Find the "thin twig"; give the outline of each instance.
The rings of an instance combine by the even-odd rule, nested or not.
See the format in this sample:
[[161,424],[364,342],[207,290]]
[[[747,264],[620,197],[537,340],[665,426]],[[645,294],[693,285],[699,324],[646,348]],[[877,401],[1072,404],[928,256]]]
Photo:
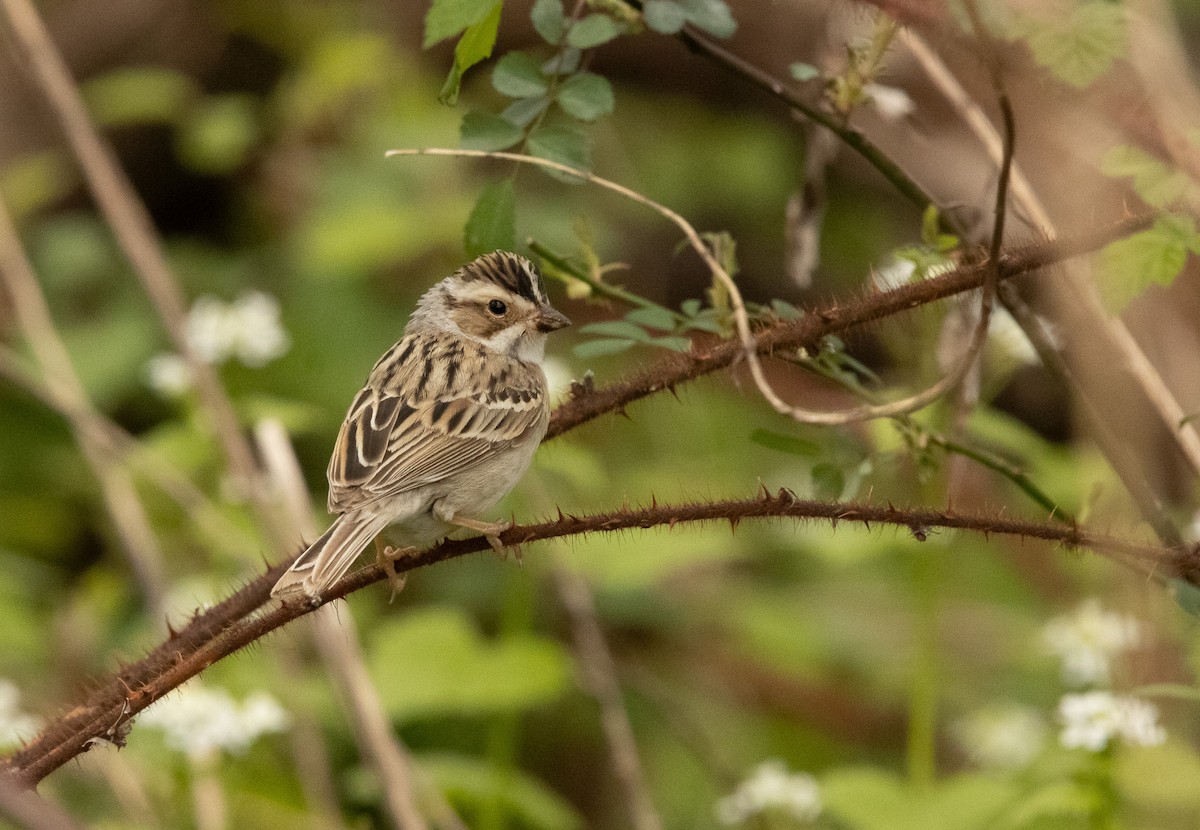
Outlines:
[[15,826],[29,830],[87,830],[87,826],[59,806],[43,799],[23,786],[18,780],[6,773],[0,772],[0,815],[13,822]]
[[234,409],[212,367],[197,357],[186,335],[186,303],[149,214],[90,119],[85,104],[65,62],[30,0],[0,0],[9,20],[14,37],[33,78],[61,128],[75,156],[97,204],[152,301],[176,349],[187,362],[197,393],[222,445],[234,477],[266,521],[271,512],[254,483],[259,473],[248,442],[241,432]]
[[593,295],[625,304],[634,308],[651,309],[666,313],[680,323],[686,320],[683,314],[623,288],[592,277],[583,268],[578,267],[537,239],[529,238],[526,243],[531,251],[554,268],[585,284]]
[[[1050,289],[1071,300],[1087,317],[1096,332],[1109,332],[1109,341],[1157,414],[1167,434],[1172,436],[1195,475],[1200,475],[1200,435],[1194,423],[1186,422],[1182,407],[1121,319],[1105,313],[1097,297],[1095,287],[1080,271],[1080,267],[1067,262],[1061,284]],[[1000,166],[1004,158],[1002,138],[986,115],[940,58],[917,33],[903,28],[901,38],[933,84],[953,106],[980,142],[994,163]],[[1044,328],[1025,304],[1014,293],[1004,302],[1044,361],[1088,402],[1093,396],[1062,355],[1062,348],[1056,338],[1045,336]],[[1149,490],[1139,465],[1125,463],[1116,442],[1105,442],[1107,456],[1151,523],[1157,528],[1164,542],[1170,544],[1180,537],[1162,510],[1161,500]],[[1014,201],[1042,232],[1054,236],[1055,223],[1021,167],[1014,161],[1011,172]],[[1094,432],[1105,429],[1093,406],[1089,419]]]
[[[101,494],[124,553],[154,620],[163,621],[165,585],[161,550],[131,479],[103,441],[89,425],[94,418],[83,415],[71,420],[75,441],[100,486]],[[44,295],[24,251],[5,204],[0,199],[0,278],[10,296],[17,321],[41,367],[46,382],[74,413],[91,413],[95,411],[75,370],[68,352],[56,329]]]
[[80,407],[60,386],[50,386],[40,381],[11,348],[0,345],[0,377],[20,388],[67,421],[73,430],[85,432],[110,455],[114,462],[126,464],[178,505],[184,514],[211,544],[244,553],[259,549],[260,543],[241,526],[228,520],[205,493],[157,450],[141,442],[99,411],[89,406]]
[[978,327],[971,346],[954,370],[923,391],[903,399],[879,405],[861,406],[846,410],[827,412],[810,410],[787,403],[775,391],[767,379],[759,358],[755,338],[740,290],[692,225],[678,213],[629,188],[586,171],[546,159],[514,153],[442,148],[389,149],[387,156],[425,155],[498,159],[530,164],[575,176],[582,180],[619,194],[658,213],[679,228],[715,278],[728,293],[736,330],[743,349],[742,353],[758,390],[775,410],[802,423],[833,426],[912,412],[925,407],[958,385],[972,365],[986,337],[989,307],[986,293],[982,325]]
[[[400,830],[426,830],[427,825],[415,801],[411,760],[393,735],[384,709],[368,672],[351,609],[341,608],[336,618],[327,612],[313,615],[312,632],[323,661],[335,680],[348,709],[362,755],[369,761],[381,781],[386,805],[394,826]],[[256,429],[259,447],[271,479],[281,491],[289,519],[305,538],[315,538],[320,534],[314,522],[310,499],[291,441],[282,424],[274,420],[261,422]]]
[[[939,300],[981,287],[987,276],[987,265],[963,264],[948,272],[925,281],[903,285],[889,291],[870,294],[845,305],[835,304],[807,312],[801,319],[765,326],[755,332],[756,349],[761,355],[803,347],[815,349],[823,338]],[[552,438],[605,412],[623,412],[628,404],[732,365],[743,353],[741,342],[726,340],[687,354],[673,353],[626,379],[569,399],[554,411],[546,438]],[[1154,218],[1142,215],[1080,237],[1032,246],[1001,256],[999,278],[1004,281],[1033,272],[1069,258],[1097,250],[1109,242],[1147,226]]]
[[677,36],[690,50],[707,57],[766,91],[809,119],[834,133],[841,141],[860,155],[873,167],[907,200],[922,211],[936,201],[891,159],[860,132],[843,123],[840,119],[792,93],[783,82],[750,62],[697,33],[689,27],[685,27]]
[[599,704],[602,728],[617,781],[622,791],[631,826],[635,830],[662,830],[662,822],[649,795],[638,754],[636,740],[624,703],[613,659],[604,638],[590,587],[584,577],[560,563],[551,570],[556,593],[570,620],[577,663],[582,671],[581,680],[585,689]]

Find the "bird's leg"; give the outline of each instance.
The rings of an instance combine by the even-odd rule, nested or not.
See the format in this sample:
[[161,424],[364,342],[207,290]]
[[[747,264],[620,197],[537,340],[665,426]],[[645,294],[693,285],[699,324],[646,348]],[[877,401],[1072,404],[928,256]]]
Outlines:
[[392,591],[388,604],[394,601],[396,595],[402,591],[406,585],[408,573],[400,574],[395,570],[394,563],[397,559],[418,552],[418,548],[412,547],[394,548],[381,542],[380,537],[376,537],[375,541],[376,555],[376,563],[381,566],[387,575]]
[[[492,548],[502,560],[507,559],[507,548],[499,539],[499,535],[513,527],[513,522],[488,522],[455,514],[441,515],[435,506],[434,512],[437,517],[443,521],[482,534]],[[512,546],[519,565],[521,561],[521,551],[519,546]]]

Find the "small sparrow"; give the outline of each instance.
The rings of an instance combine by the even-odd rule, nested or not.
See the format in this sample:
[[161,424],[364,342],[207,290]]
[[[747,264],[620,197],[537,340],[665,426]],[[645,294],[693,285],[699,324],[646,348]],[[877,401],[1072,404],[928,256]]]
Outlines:
[[523,475],[547,429],[549,417],[547,382],[541,366],[547,333],[569,326],[570,320],[550,305],[533,264],[517,254],[498,251],[477,258],[427,291],[418,302],[401,340],[381,357],[347,411],[327,470],[329,512],[339,514],[329,529],[298,557],[271,591],[276,598],[301,594],[315,600],[347,571],[360,553],[386,526],[397,525],[398,535],[412,549],[435,542],[457,527],[486,534],[494,547],[501,548],[496,536],[510,525],[481,521],[478,517],[505,496]]

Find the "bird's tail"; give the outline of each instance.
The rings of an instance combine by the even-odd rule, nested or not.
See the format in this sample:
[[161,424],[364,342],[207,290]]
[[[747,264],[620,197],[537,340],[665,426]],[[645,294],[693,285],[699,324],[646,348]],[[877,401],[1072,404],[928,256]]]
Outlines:
[[273,597],[280,597],[301,593],[316,598],[345,574],[366,545],[389,523],[389,518],[374,511],[368,512],[352,511],[339,516],[327,530],[299,556],[291,567],[279,580],[270,592]]

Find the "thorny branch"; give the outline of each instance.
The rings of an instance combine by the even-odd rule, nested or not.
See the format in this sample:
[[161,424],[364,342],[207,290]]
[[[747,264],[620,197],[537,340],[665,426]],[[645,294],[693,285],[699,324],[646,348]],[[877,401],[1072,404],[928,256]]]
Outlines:
[[[27,786],[31,786],[97,742],[122,742],[134,715],[213,664],[288,623],[387,576],[381,564],[371,564],[344,577],[327,592],[319,604],[270,602],[270,588],[291,563],[285,561],[268,569],[218,605],[197,614],[192,622],[143,658],[104,681],[88,699],[60,717],[23,748],[5,759],[6,770]],[[759,518],[816,519],[833,524],[884,525],[908,529],[918,539],[926,538],[932,529],[955,529],[1051,542],[1070,548],[1086,548],[1156,578],[1193,577],[1200,572],[1197,551],[1186,548],[1170,549],[1056,524],[924,508],[902,509],[892,506],[798,499],[786,490],[772,495],[763,490],[757,498],[676,505],[651,505],[583,516],[561,515],[553,520],[510,528],[498,536],[506,546],[591,533],[674,526],[684,523],[728,521],[733,529],[743,520]],[[402,573],[490,548],[484,537],[448,541],[393,564]]]
[[[216,661],[311,610],[308,606],[279,606],[246,620],[268,602],[270,588],[290,563],[286,561],[275,566],[219,604],[203,612],[141,660],[111,677],[90,698],[7,759],[7,767],[30,786],[98,741],[121,741],[123,722]],[[731,520],[771,515],[897,524],[915,528],[944,526],[1046,539],[1129,557],[1145,562],[1172,565],[1181,573],[1192,574],[1187,551],[1127,543],[1056,525],[956,516],[933,511],[801,502],[788,498],[786,504],[767,501],[724,502],[575,518],[512,529],[500,537],[509,544],[582,533],[716,519]],[[814,311],[799,320],[766,326],[753,333],[758,353],[817,343],[822,337],[980,286],[986,274],[986,264],[965,264],[941,277],[865,297],[857,303]],[[740,341],[722,341],[703,351],[669,357],[637,375],[601,389],[583,389],[555,411],[547,437],[553,437],[604,414],[621,411],[631,403],[732,364],[744,352]],[[1114,227],[1072,240],[1038,245],[1001,258],[999,278],[1008,279],[1097,248],[1150,222],[1148,217],[1136,217]],[[403,563],[402,571],[486,548],[484,539],[447,542]],[[373,565],[347,577],[325,597],[328,602],[382,578]]]
[[[759,328],[753,335],[756,351],[761,355],[801,347],[815,348],[824,338],[919,306],[982,287],[988,275],[987,262],[967,262],[938,277],[861,297],[853,303],[831,305],[811,312],[796,320]],[[560,405],[553,415],[547,435],[548,440],[605,412],[622,411],[629,404],[734,364],[744,352],[741,342],[726,340],[707,345],[695,344],[688,354],[672,353],[651,367],[601,389],[589,390]],[[1000,256],[996,280],[1003,282],[1050,266],[1069,258],[1095,251],[1112,241],[1150,225],[1153,215],[1135,216],[1111,227],[1071,239],[1040,243]]]

